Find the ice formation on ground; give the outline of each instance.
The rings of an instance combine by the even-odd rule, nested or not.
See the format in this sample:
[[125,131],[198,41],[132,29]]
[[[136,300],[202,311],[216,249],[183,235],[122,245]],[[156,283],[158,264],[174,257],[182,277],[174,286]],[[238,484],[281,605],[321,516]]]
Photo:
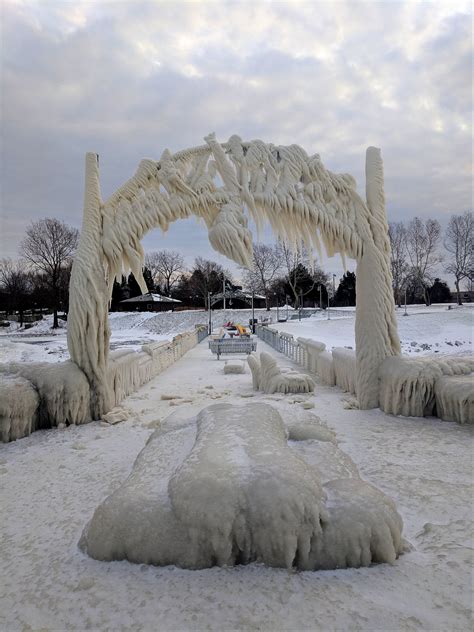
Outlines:
[[383,187],[383,168],[379,150],[370,146],[366,156],[366,202],[357,194],[355,180],[349,174],[333,174],[324,167],[318,154],[310,156],[298,145],[277,146],[257,140],[246,142],[234,135],[224,144],[218,143],[214,134],[208,134],[205,145],[172,154],[165,149],[159,161],[142,160],[135,175],[105,202],[101,200],[97,154],[87,154],[83,227],[71,279],[68,342],[71,357],[85,373],[91,385],[92,415],[97,418],[112,407],[113,397],[106,377],[107,373],[110,332],[107,317],[108,302],[115,278],[120,278],[124,270],[131,269],[144,292],[146,288],[142,275],[144,254],[140,241],[146,232],[158,226],[165,232],[173,221],[195,215],[203,219],[208,227],[210,242],[216,250],[244,266],[250,265],[252,251],[252,240],[244,213],[245,207],[259,226],[268,221],[277,237],[297,250],[304,246],[311,252],[320,249],[320,236],[329,256],[339,252],[357,260],[357,294],[359,298],[356,311],[357,389],[361,406],[367,409],[378,405],[378,367],[386,357],[398,354],[400,350],[391,284],[390,253]]
[[265,393],[269,394],[278,393],[306,393],[314,391],[314,382],[311,377],[305,374],[301,374],[279,367],[276,361],[271,355],[266,352],[260,352],[260,359],[256,353],[248,354],[247,361],[251,370],[253,386],[255,390],[261,390]]
[[[150,438],[146,446],[139,455],[127,480],[97,508],[80,541],[80,547],[93,558],[106,561],[127,559],[131,562],[197,568],[261,561],[271,566],[307,569],[345,568],[351,566],[367,566],[375,562],[393,562],[403,550],[402,522],[392,501],[381,492],[359,478],[354,465],[337,447],[328,433],[323,433],[322,441],[313,438],[301,441],[287,443],[286,429],[277,410],[263,402],[239,406],[218,403],[203,410],[195,418],[166,421]],[[313,445],[333,463],[334,480],[326,479],[330,470],[322,457],[312,463]]]
[[245,372],[245,363],[241,360],[229,360],[225,361],[224,370],[224,374],[241,374]]

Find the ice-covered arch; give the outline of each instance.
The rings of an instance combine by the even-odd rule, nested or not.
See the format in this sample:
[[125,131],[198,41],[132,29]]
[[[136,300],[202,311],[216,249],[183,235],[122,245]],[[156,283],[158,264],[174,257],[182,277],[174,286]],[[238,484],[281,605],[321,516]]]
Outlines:
[[256,140],[244,143],[239,136],[232,136],[227,143],[219,144],[211,133],[204,145],[172,154],[165,149],[159,161],[142,160],[135,175],[104,202],[101,198],[97,154],[89,153],[86,157],[85,195],[82,232],[71,276],[68,342],[71,359],[84,371],[91,385],[91,413],[96,419],[111,407],[111,395],[107,377],[109,345],[108,307],[114,279],[120,279],[123,270],[131,269],[143,291],[147,291],[142,275],[144,254],[140,241],[147,231],[157,227],[166,230],[173,221],[194,215],[203,219],[207,225],[210,242],[214,249],[244,266],[250,265],[252,256],[252,236],[247,226],[246,209],[259,228],[267,219],[278,238],[298,249],[302,246],[320,251],[320,238],[329,256],[338,252],[357,260],[356,352],[357,370],[357,395],[362,409],[378,406],[378,369],[386,357],[400,352],[391,282],[390,251],[383,185],[383,167],[379,148],[369,147],[366,156],[366,202],[357,194],[355,180],[349,174],[335,174],[325,169],[318,154],[310,156],[298,145],[278,146]]

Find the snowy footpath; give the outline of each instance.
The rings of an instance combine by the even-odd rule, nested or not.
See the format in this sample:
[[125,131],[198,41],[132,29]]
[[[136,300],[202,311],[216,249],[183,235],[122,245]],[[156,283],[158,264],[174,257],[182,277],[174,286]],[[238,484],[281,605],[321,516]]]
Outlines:
[[[250,371],[242,375],[223,375],[224,362],[211,355],[205,341],[121,404],[128,412],[128,420],[113,427],[99,422],[60,430],[41,431],[11,444],[0,445],[1,562],[0,567],[0,630],[248,630],[467,630],[472,628],[472,429],[432,418],[394,418],[377,410],[363,411],[351,409],[351,398],[336,388],[317,386],[313,396],[269,396],[252,393]],[[257,565],[191,571],[170,567],[163,568],[119,562],[97,562],[80,552],[77,545],[83,529],[99,503],[125,480],[136,457],[155,428],[174,410],[194,412],[218,400],[231,402],[264,401],[273,404],[287,420],[314,414],[336,432],[340,447],[353,458],[362,476],[393,498],[404,521],[404,534],[414,549],[399,558],[394,565],[380,565],[369,568],[318,572],[294,572]],[[257,349],[271,352],[283,366],[291,362],[259,341]],[[314,403],[314,409],[304,410],[302,401]]]

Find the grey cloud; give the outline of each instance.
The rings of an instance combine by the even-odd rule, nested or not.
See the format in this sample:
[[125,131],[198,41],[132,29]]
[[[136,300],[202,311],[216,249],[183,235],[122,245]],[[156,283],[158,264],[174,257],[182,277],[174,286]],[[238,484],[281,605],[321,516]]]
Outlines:
[[[334,5],[317,3],[259,5],[173,4],[125,3],[76,5],[84,14],[85,25],[75,25],[65,9],[52,12],[37,6],[32,14],[11,5],[5,8],[2,89],[4,108],[2,127],[2,254],[15,255],[21,234],[21,223],[53,214],[78,227],[81,220],[84,153],[91,150],[100,153],[103,196],[107,197],[133,173],[142,157],[158,158],[165,146],[174,151],[203,142],[201,138],[211,130],[224,140],[234,133],[280,144],[299,143],[310,153],[319,152],[329,169],[352,173],[364,191],[364,151],[370,143],[383,147],[389,219],[408,219],[415,214],[445,218],[468,207],[471,199],[470,168],[470,20],[465,11],[444,16],[429,7],[407,3],[356,3]],[[188,221],[174,225],[165,239],[154,233],[144,238],[145,249],[181,248],[190,261],[196,255],[218,258],[208,245],[206,230]]]

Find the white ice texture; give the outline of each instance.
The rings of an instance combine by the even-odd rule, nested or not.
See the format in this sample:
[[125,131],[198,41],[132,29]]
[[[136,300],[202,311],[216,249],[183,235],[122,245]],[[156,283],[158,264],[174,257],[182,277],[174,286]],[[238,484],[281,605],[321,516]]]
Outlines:
[[[314,421],[308,425],[308,440],[301,425],[296,432],[301,441],[288,443],[286,428],[278,411],[266,404],[258,403],[236,406],[222,403],[205,408],[195,418],[178,421],[171,419],[153,434],[137,459],[129,478],[96,509],[80,540],[80,548],[98,561],[125,560],[137,563],[178,566],[192,569],[259,562],[272,566],[310,570],[366,566],[378,562],[393,562],[403,550],[402,521],[391,499],[359,478],[354,463],[336,447],[328,432],[322,432],[321,441],[315,438]],[[327,480],[328,472],[334,472],[333,480]]]
[[225,362],[224,369],[224,374],[241,374],[245,372],[245,363],[241,360],[229,360]]

